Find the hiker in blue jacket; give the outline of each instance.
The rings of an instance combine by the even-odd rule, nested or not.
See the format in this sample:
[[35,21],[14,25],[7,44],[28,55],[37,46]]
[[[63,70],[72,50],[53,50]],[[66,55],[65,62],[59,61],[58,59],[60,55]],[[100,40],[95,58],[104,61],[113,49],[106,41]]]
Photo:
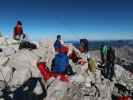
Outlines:
[[61,35],[57,35],[57,39],[54,44],[55,51],[57,51],[57,53],[62,46],[63,46],[61,42]]
[[52,62],[52,69],[51,70],[56,73],[63,73],[69,75],[74,75],[74,73],[71,66],[70,66],[69,61],[69,57],[67,55],[68,50],[67,52],[68,49],[63,49],[67,47],[63,47],[61,48],[60,49],[60,50],[55,56]]

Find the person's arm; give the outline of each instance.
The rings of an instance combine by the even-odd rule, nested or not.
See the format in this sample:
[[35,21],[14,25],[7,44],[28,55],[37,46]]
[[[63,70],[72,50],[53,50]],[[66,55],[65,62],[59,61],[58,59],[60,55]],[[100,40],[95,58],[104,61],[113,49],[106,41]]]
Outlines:
[[16,27],[14,27],[13,32],[13,38],[15,38],[16,32]]
[[115,62],[115,58],[116,58],[115,54],[115,50],[113,50],[113,62]]
[[21,26],[21,34],[23,34],[23,28]]
[[88,52],[85,56],[85,59],[83,59],[83,58],[78,61],[79,64],[84,65],[86,62],[87,64],[90,59],[90,54]]

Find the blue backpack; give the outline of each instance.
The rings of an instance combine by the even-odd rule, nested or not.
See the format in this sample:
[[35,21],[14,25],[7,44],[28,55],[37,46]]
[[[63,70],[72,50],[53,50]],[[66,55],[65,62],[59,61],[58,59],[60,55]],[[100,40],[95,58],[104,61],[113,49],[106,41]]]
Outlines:
[[69,65],[69,59],[67,55],[63,53],[58,53],[57,55],[56,53],[52,66],[53,64],[52,69],[52,71],[57,73],[61,73],[65,72],[67,68]]

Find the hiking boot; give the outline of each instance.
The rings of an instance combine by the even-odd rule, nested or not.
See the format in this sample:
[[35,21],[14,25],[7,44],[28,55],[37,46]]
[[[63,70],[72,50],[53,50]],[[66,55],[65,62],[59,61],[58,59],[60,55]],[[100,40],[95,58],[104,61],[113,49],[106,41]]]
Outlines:
[[72,73],[68,72],[67,74],[68,76],[72,76],[76,74],[76,72],[70,72]]

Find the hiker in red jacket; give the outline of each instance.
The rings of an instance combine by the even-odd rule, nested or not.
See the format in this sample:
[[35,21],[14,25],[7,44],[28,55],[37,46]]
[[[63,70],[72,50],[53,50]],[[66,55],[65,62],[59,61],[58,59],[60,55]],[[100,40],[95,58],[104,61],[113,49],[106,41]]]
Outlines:
[[20,38],[25,38],[25,34],[23,33],[22,22],[21,21],[17,21],[17,23],[14,29],[13,39],[18,40],[22,39]]

